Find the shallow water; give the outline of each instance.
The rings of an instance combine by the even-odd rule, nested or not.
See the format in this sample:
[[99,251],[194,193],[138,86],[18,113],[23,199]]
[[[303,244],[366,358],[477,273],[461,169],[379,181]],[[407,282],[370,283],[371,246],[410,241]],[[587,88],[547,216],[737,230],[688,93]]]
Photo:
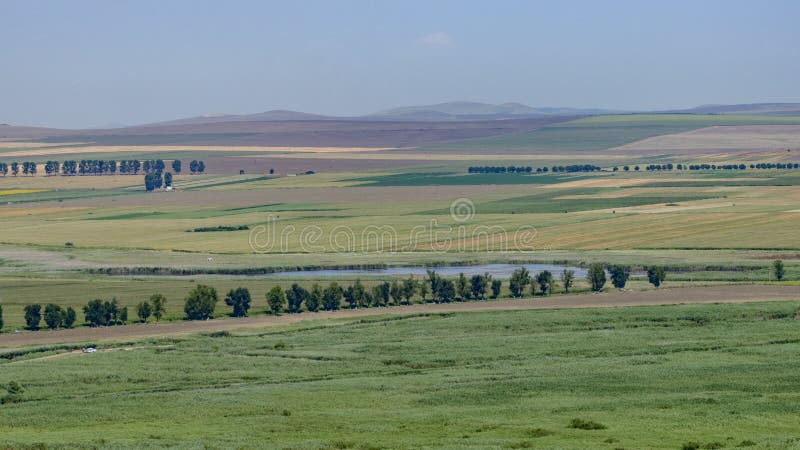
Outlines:
[[393,267],[378,269],[350,269],[334,270],[330,269],[299,271],[276,272],[266,276],[319,277],[352,276],[407,276],[411,275],[418,276],[425,276],[428,269],[434,270],[443,277],[454,277],[462,273],[468,277],[478,274],[488,273],[496,278],[509,278],[513,271],[524,266],[532,275],[545,270],[551,271],[558,280],[561,273],[564,269],[574,270],[576,278],[586,276],[587,269],[570,266],[547,264],[483,264],[481,265],[459,266],[411,267]]

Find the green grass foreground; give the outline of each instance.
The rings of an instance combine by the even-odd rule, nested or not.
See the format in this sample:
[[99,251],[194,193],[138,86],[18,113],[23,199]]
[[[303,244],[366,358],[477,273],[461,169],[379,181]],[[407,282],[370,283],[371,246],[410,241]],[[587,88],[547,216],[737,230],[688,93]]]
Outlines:
[[0,383],[19,382],[25,389],[20,402],[0,405],[0,448],[166,447],[259,448],[679,448],[694,441],[702,448],[797,448],[800,442],[797,418],[800,411],[800,344],[798,302],[443,314],[312,322],[286,329],[226,333],[144,342],[101,346],[98,353],[49,357],[65,350],[46,349],[0,360]]

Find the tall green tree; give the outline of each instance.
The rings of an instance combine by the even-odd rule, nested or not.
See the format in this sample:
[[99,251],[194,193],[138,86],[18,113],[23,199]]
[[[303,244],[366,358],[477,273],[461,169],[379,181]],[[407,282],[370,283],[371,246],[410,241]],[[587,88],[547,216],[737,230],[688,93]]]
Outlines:
[[463,301],[465,301],[469,299],[471,295],[470,286],[468,281],[464,274],[460,273],[456,281],[456,292],[458,297]]
[[250,308],[251,298],[250,292],[247,288],[239,287],[238,288],[230,290],[227,294],[224,301],[227,306],[231,306],[233,309],[231,316],[235,317],[246,317]]
[[553,276],[551,272],[547,270],[543,270],[536,275],[536,281],[539,286],[542,296],[550,294],[550,288],[553,282]]
[[594,263],[590,265],[587,274],[587,279],[591,287],[591,290],[596,292],[602,289],[606,282],[606,277],[603,265],[598,263]]
[[44,309],[44,320],[47,327],[51,329],[55,329],[61,327],[63,323],[64,316],[64,312],[62,308],[58,305],[52,304],[47,304]]
[[322,301],[323,293],[322,289],[320,285],[315,283],[312,287],[311,291],[306,300],[306,307],[308,311],[313,312],[317,312],[321,305]]
[[24,311],[24,316],[26,323],[27,328],[31,330],[38,330],[41,319],[41,305],[37,304],[30,304],[25,306]]
[[502,281],[501,280],[493,279],[491,282],[491,289],[492,293],[491,297],[494,299],[498,298],[500,294],[502,285]]
[[181,172],[181,161],[176,159],[172,161],[172,167],[173,171],[177,174]]
[[72,328],[77,319],[77,315],[75,310],[71,306],[66,309],[64,313],[63,326],[68,329]]
[[564,269],[561,274],[561,280],[564,287],[564,293],[568,293],[570,288],[573,286],[575,273],[574,270]]
[[626,266],[618,265],[614,265],[609,267],[609,272],[611,279],[612,283],[614,287],[620,289],[624,288],[630,275],[630,268]]
[[165,187],[169,187],[172,186],[172,179],[173,177],[171,173],[167,172],[164,175],[164,185]]
[[142,323],[145,323],[152,314],[152,309],[151,304],[147,301],[143,301],[138,304],[136,309],[137,315]]
[[275,286],[267,292],[266,297],[267,302],[269,309],[271,313],[277,315],[283,312],[286,306],[287,301],[283,289],[279,286]]
[[438,303],[440,300],[438,295],[439,291],[439,286],[442,281],[441,277],[433,270],[427,270],[428,281],[433,299],[434,302]]
[[335,282],[331,282],[328,287],[325,288],[323,292],[323,298],[322,305],[324,310],[329,311],[334,311],[339,309],[340,307],[343,294],[341,287]]
[[661,285],[666,278],[666,273],[664,268],[660,266],[652,266],[647,268],[648,281],[652,284],[657,288]]
[[390,297],[390,293],[391,287],[389,282],[383,282],[373,287],[372,292],[372,300],[373,306],[380,307],[384,307],[388,305]]
[[775,276],[776,280],[781,281],[783,278],[785,273],[784,269],[784,265],[782,261],[783,260],[775,260],[773,263],[773,275]]
[[429,290],[428,286],[425,282],[421,282],[418,284],[418,288],[419,294],[423,302],[426,302],[427,300],[426,298]]
[[491,279],[491,277],[488,273],[483,275],[478,274],[474,275],[470,278],[470,282],[471,294],[475,299],[482,300],[485,298],[487,290],[488,285]]
[[526,287],[530,282],[530,276],[529,272],[526,268],[522,267],[521,268],[514,270],[509,280],[509,289],[511,293],[512,297],[518,298],[523,296]]
[[84,314],[86,322],[92,327],[108,325],[108,319],[106,313],[106,309],[103,300],[95,299],[88,302],[86,306],[83,307]]
[[395,279],[396,280],[392,280],[390,287],[390,296],[394,305],[398,305],[402,303],[403,296],[403,292],[402,287],[399,281]]
[[0,333],[2,332],[3,324],[4,326],[3,319],[3,309],[1,304],[0,306]]
[[157,323],[162,318],[166,311],[166,306],[167,300],[165,296],[161,294],[158,293],[151,295],[149,301],[151,305],[152,316],[156,319]]
[[218,297],[217,291],[212,287],[199,284],[189,293],[185,300],[184,310],[187,320],[205,320],[213,317]]
[[356,309],[357,305],[354,288],[352,285],[347,287],[347,288],[343,290],[343,296],[347,304],[350,309]]
[[437,295],[441,302],[448,303],[452,302],[455,299],[456,293],[455,285],[452,280],[442,279],[439,284],[438,291]]
[[416,294],[417,290],[417,283],[413,277],[409,276],[408,278],[403,281],[402,290],[402,296],[405,300],[405,304],[410,305],[411,303],[411,298]]
[[287,312],[292,313],[297,313],[301,312],[301,308],[303,303],[305,302],[309,295],[309,292],[298,284],[297,283],[293,283],[290,288],[290,289],[286,291],[285,295],[287,299]]

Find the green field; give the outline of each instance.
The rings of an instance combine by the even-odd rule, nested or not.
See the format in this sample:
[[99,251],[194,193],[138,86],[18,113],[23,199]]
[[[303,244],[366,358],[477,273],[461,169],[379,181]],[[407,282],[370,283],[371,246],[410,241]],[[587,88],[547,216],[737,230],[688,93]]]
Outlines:
[[[12,448],[172,447],[277,448],[654,448],[677,449],[693,441],[710,448],[797,448],[800,440],[796,423],[799,361],[787,356],[800,352],[796,303],[652,307],[599,310],[566,310],[439,314],[309,323],[288,328],[104,345],[93,355],[74,354],[51,358],[65,350],[47,349],[19,352],[0,361],[0,384],[18,381],[25,391],[18,402],[0,406],[0,445]],[[603,429],[587,430],[568,427],[574,419],[600,424]]]

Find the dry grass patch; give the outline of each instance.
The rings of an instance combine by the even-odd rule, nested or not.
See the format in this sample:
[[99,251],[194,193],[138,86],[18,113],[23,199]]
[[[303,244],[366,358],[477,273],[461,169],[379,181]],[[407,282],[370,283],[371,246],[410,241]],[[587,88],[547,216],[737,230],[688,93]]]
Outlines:
[[768,150],[794,148],[800,146],[800,126],[794,125],[750,125],[746,126],[714,126],[686,132],[653,137],[642,140],[618,147],[611,150],[665,150],[663,151],[690,149],[703,150],[744,150],[763,149]]

